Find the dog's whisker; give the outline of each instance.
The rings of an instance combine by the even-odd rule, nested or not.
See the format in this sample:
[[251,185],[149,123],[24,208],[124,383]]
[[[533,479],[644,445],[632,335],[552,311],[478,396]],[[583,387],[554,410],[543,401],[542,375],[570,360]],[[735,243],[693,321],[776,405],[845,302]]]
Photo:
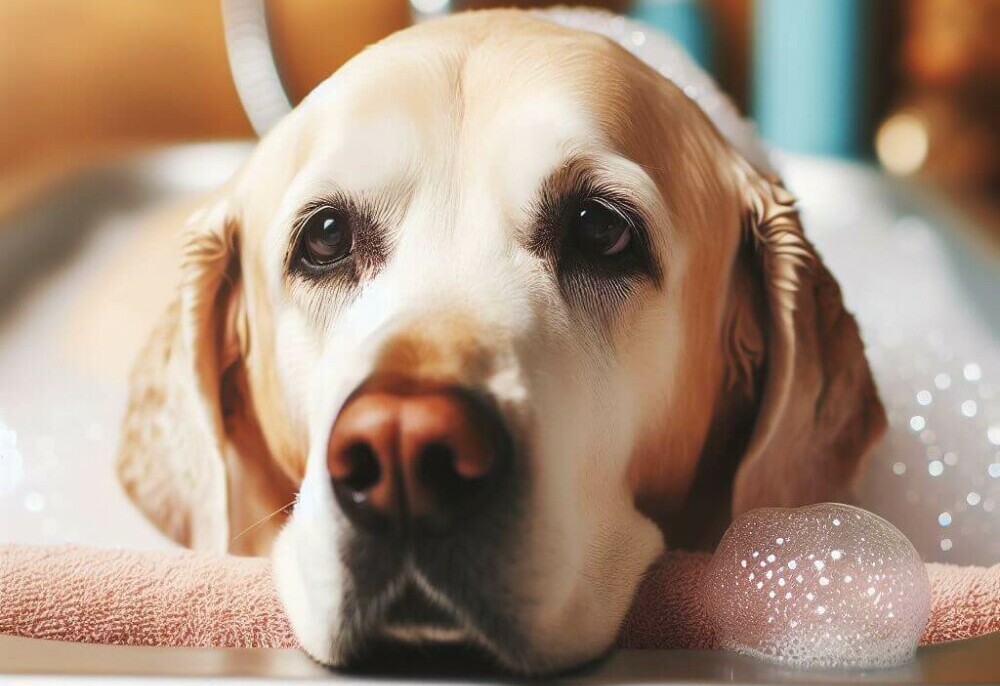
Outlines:
[[243,530],[231,539],[231,543],[236,541],[249,532],[286,510],[295,504],[296,499],[293,500],[280,508],[267,515]]

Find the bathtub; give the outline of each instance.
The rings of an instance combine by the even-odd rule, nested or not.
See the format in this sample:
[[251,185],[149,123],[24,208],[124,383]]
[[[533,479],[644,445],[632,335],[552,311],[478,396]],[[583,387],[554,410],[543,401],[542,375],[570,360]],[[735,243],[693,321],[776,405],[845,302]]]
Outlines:
[[[183,146],[145,154],[70,180],[31,207],[0,224],[0,543],[79,544],[162,550],[173,546],[132,507],[114,480],[113,465],[129,363],[159,310],[114,287],[113,274],[155,266],[129,263],[130,246],[163,238],[146,234],[146,226],[161,225],[226,180],[253,148],[248,143]],[[857,314],[892,426],[867,465],[859,490],[861,504],[888,518],[905,532],[926,560],[989,565],[1000,559],[1000,255],[993,245],[925,192],[889,181],[864,165],[788,155],[779,159],[786,179],[801,200],[805,226],[843,288],[847,306]],[[135,674],[325,678],[327,673],[294,651],[195,651],[69,645],[0,637],[0,674]],[[783,681],[808,678],[726,653],[623,652],[595,671],[573,679],[598,682],[676,679],[695,681]],[[917,661],[898,670],[869,674],[871,679],[931,683],[958,677],[976,681],[1000,681],[1000,636],[921,650]]]

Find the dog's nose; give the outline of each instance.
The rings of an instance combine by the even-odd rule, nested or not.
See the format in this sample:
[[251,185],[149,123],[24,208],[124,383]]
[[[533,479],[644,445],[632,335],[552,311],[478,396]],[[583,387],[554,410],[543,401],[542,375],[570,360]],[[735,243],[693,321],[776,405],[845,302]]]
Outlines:
[[499,416],[473,395],[453,389],[412,392],[374,388],[356,393],[345,405],[334,424],[329,441],[328,467],[338,501],[351,522],[373,532],[445,533],[487,499],[510,466],[510,439]]

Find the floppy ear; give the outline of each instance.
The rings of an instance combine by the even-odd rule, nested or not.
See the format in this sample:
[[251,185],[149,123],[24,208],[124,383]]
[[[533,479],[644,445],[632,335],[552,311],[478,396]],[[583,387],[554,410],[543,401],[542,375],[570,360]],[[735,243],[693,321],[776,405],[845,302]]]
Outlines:
[[178,296],[154,331],[133,369],[117,467],[119,478],[127,493],[153,523],[176,541],[194,548],[225,553],[230,540],[224,429],[221,402],[221,376],[238,355],[242,306],[236,245],[236,224],[224,217],[219,205],[203,214],[187,234]]
[[744,231],[763,293],[762,339],[764,344],[762,391],[749,444],[735,476],[732,506],[733,516],[760,506],[794,506],[821,501],[849,499],[852,482],[867,451],[885,429],[886,420],[864,352],[856,321],[844,308],[839,287],[803,232],[794,198],[776,179],[765,178],[740,159],[737,168],[746,206]]

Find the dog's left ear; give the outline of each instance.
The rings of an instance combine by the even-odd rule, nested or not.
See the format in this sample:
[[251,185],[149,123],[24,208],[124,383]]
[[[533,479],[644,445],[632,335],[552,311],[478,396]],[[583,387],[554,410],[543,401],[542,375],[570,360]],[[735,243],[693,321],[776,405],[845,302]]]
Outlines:
[[732,499],[733,516],[760,506],[795,506],[822,501],[850,499],[850,487],[869,448],[886,428],[885,414],[878,397],[855,320],[844,308],[839,287],[803,232],[793,196],[776,179],[766,178],[743,161],[737,160],[737,177],[745,202],[743,234],[762,290],[765,314],[761,333],[765,342],[761,389],[756,418],[747,449],[735,476]]

